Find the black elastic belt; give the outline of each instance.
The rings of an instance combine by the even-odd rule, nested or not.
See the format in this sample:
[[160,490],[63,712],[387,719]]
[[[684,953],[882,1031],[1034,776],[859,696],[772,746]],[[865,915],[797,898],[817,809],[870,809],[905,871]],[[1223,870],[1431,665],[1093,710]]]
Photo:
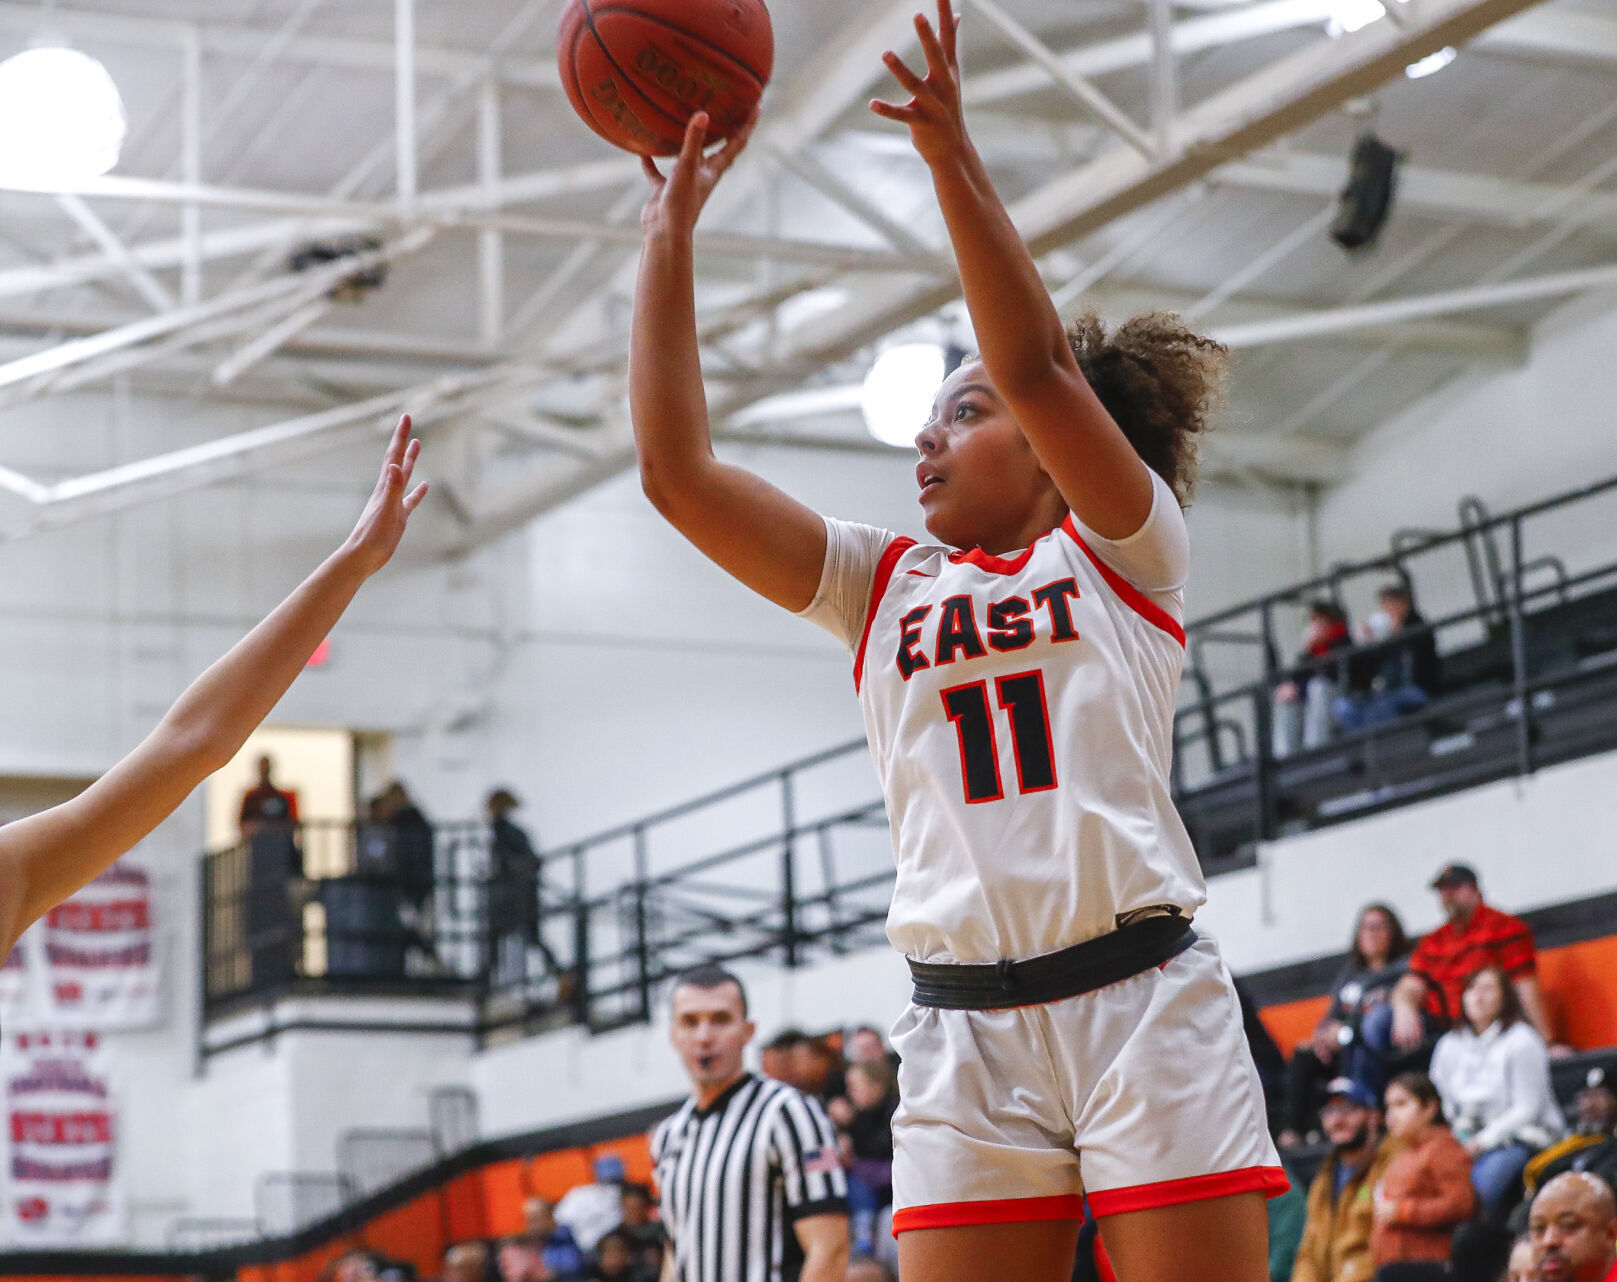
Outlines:
[[988,1010],[1053,1002],[1091,992],[1157,967],[1191,947],[1198,938],[1187,917],[1163,915],[1144,919],[1066,949],[1021,961],[1007,960],[992,964],[942,964],[908,961],[913,981],[913,1001],[915,1005],[956,1010]]

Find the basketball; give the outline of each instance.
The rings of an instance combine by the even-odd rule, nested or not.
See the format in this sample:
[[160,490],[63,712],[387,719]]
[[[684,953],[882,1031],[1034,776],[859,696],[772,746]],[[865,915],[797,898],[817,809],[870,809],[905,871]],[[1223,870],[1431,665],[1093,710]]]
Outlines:
[[720,141],[744,125],[762,95],[773,67],[774,41],[770,17],[762,0],[570,0],[560,23],[557,44],[561,80],[576,112],[600,137],[631,152],[648,155],[677,155],[688,120],[700,110],[710,114],[709,141]]

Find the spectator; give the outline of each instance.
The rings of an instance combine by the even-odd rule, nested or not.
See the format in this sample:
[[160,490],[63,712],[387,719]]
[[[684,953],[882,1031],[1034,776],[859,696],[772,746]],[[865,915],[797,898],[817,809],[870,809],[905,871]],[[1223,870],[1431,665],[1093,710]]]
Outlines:
[[490,793],[484,804],[490,827],[490,864],[488,890],[488,924],[494,954],[492,961],[497,980],[520,983],[528,977],[529,949],[539,949],[550,974],[559,969],[540,936],[541,862],[526,831],[509,818],[520,803],[512,792],[502,787]]
[[1309,1189],[1307,1220],[1291,1276],[1293,1282],[1366,1282],[1375,1273],[1370,1241],[1373,1223],[1372,1189],[1380,1182],[1398,1147],[1381,1139],[1376,1101],[1360,1083],[1340,1077],[1329,1084],[1321,1122],[1332,1147]]
[[649,1270],[638,1256],[633,1244],[627,1236],[618,1230],[611,1230],[598,1240],[594,1254],[596,1259],[583,1276],[591,1282],[657,1282],[658,1274]]
[[426,958],[435,959],[431,905],[435,881],[435,843],[432,827],[401,781],[394,780],[382,791],[372,809],[372,817],[382,823],[388,831],[393,874],[404,910],[405,924],[412,940]]
[[1362,640],[1367,648],[1349,660],[1349,693],[1337,697],[1333,709],[1338,726],[1349,732],[1387,723],[1427,706],[1438,690],[1438,659],[1434,635],[1415,607],[1409,589],[1401,583],[1382,587],[1378,597],[1380,609],[1369,617]]
[[1543,1041],[1523,1017],[1517,994],[1500,967],[1485,966],[1470,977],[1461,992],[1463,1021],[1437,1042],[1430,1071],[1456,1135],[1473,1158],[1472,1180],[1483,1209],[1498,1216],[1507,1210],[1529,1157],[1561,1134],[1564,1128],[1551,1086],[1548,1057]]
[[795,1078],[798,1046],[807,1040],[806,1034],[796,1028],[787,1028],[776,1034],[761,1050],[760,1068],[764,1077],[790,1084],[796,1085]]
[[1325,1081],[1338,1074],[1356,1078],[1374,1095],[1381,1086],[1386,1067],[1380,1055],[1364,1046],[1360,1033],[1365,1014],[1388,1001],[1393,989],[1406,973],[1409,943],[1397,913],[1384,903],[1373,903],[1360,910],[1351,942],[1349,959],[1333,985],[1331,1004],[1308,1043],[1295,1049],[1288,1066],[1284,1127],[1277,1140],[1283,1147],[1297,1144],[1317,1110],[1319,1090]]
[[[565,1277],[582,1273],[587,1263],[583,1250],[570,1230],[557,1221],[555,1205],[547,1198],[536,1196],[528,1199],[524,1205],[526,1232],[515,1244],[525,1248],[555,1274]],[[505,1272],[505,1254],[502,1249],[501,1268]],[[507,1277],[505,1282],[524,1282]]]
[[243,796],[239,812],[239,824],[243,838],[250,838],[263,824],[288,825],[296,822],[298,818],[297,794],[279,788],[273,781],[273,759],[267,755],[261,755],[257,762],[258,783]]
[[804,1036],[791,1049],[791,1083],[801,1092],[817,1099],[823,1104],[846,1094],[846,1080],[842,1057],[826,1038]]
[[1617,1211],[1612,1188],[1588,1173],[1576,1172],[1558,1176],[1543,1188],[1533,1202],[1529,1219],[1529,1234],[1533,1245],[1537,1275],[1541,1282],[1617,1282]]
[[1568,1171],[1587,1171],[1600,1177],[1617,1189],[1617,1096],[1607,1082],[1605,1071],[1598,1067],[1590,1069],[1575,1098],[1575,1134],[1532,1158],[1523,1174],[1526,1195],[1531,1198],[1537,1189],[1558,1175]]
[[579,1253],[580,1269],[570,1271],[559,1271],[546,1261],[544,1253],[529,1239],[515,1238],[502,1243],[498,1251],[497,1264],[500,1282],[580,1282],[584,1258]]
[[1420,939],[1409,961],[1409,974],[1396,985],[1389,1009],[1364,1020],[1365,1042],[1390,1056],[1393,1046],[1408,1051],[1422,1046],[1430,1031],[1446,1029],[1459,1018],[1461,990],[1468,977],[1483,966],[1497,966],[1508,976],[1525,1015],[1547,1044],[1554,1044],[1536,971],[1536,951],[1530,928],[1521,919],[1499,911],[1484,902],[1475,871],[1465,864],[1451,863],[1443,867],[1429,885],[1438,892],[1446,923]]
[[575,1243],[596,1242],[620,1223],[622,1215],[622,1189],[626,1175],[623,1160],[616,1155],[608,1153],[597,1156],[593,1162],[594,1183],[576,1186],[566,1193],[554,1209],[554,1217],[558,1224],[567,1229]]
[[853,1030],[849,1039],[849,1058],[851,1062],[882,1060],[887,1062],[896,1077],[900,1061],[899,1056],[889,1048],[881,1031],[870,1025],[862,1025]]
[[488,1244],[480,1241],[468,1241],[453,1245],[445,1252],[442,1278],[444,1282],[489,1282],[489,1271],[491,1256]]
[[1471,1182],[1471,1159],[1446,1126],[1437,1089],[1424,1073],[1404,1073],[1388,1084],[1385,1096],[1385,1126],[1389,1137],[1403,1146],[1373,1191],[1375,1224],[1371,1244],[1380,1282],[1412,1282],[1444,1276],[1455,1229],[1471,1215],[1475,1200]]
[[639,1259],[655,1278],[660,1274],[668,1240],[665,1229],[655,1217],[655,1201],[648,1185],[635,1182],[626,1182],[622,1185],[620,1201],[620,1221],[614,1231],[625,1236],[629,1240]]
[[896,1273],[884,1263],[868,1255],[855,1255],[850,1260],[845,1276],[845,1282],[899,1282]]
[[1274,689],[1273,755],[1278,758],[1289,756],[1300,749],[1311,749],[1324,745],[1330,734],[1332,702],[1340,695],[1344,674],[1341,661],[1331,657],[1353,645],[1346,612],[1334,601],[1322,599],[1309,603],[1309,617],[1296,665]]
[[380,1271],[381,1257],[369,1251],[360,1250],[347,1252],[333,1260],[322,1273],[322,1282],[376,1282]]
[[899,1101],[893,1074],[884,1059],[855,1062],[847,1071],[847,1102],[852,1111],[839,1139],[839,1152],[848,1176],[848,1199],[855,1252],[874,1254],[876,1221],[881,1211],[892,1204],[892,1167],[893,1159],[892,1120]]
[[301,909],[308,896],[303,858],[296,826],[298,815],[296,794],[280,789],[273,781],[273,759],[266,755],[257,758],[258,783],[243,796],[239,811],[240,832],[247,846],[248,872],[245,906],[247,936],[250,944],[253,983],[257,988],[291,980],[302,954]]
[[1507,1282],[1540,1282],[1540,1276],[1536,1268],[1535,1255],[1531,1238],[1524,1235],[1514,1242],[1510,1253],[1507,1271]]

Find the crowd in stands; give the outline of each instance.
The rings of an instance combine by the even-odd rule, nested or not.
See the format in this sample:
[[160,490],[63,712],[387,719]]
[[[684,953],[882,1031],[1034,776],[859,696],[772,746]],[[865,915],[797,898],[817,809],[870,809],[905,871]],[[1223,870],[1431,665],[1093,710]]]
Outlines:
[[1271,1205],[1272,1275],[1276,1282],[1502,1282],[1608,1282],[1617,1277],[1617,1212],[1612,1211],[1617,1168],[1617,1096],[1601,1067],[1589,1069],[1568,1120],[1557,1102],[1551,1078],[1552,1059],[1571,1053],[1552,1034],[1528,924],[1487,904],[1473,869],[1451,863],[1432,881],[1447,920],[1411,946],[1395,911],[1380,902],[1362,908],[1325,1017],[1290,1057],[1276,1114],[1282,1154],[1301,1158],[1314,1145],[1326,1148],[1303,1203],[1297,1190]]
[[1334,600],[1311,601],[1300,652],[1274,689],[1272,752],[1277,758],[1322,746],[1333,734],[1379,726],[1426,707],[1440,691],[1440,671],[1435,635],[1416,607],[1408,585],[1393,582],[1379,590],[1378,609],[1370,614],[1356,639],[1344,608]]

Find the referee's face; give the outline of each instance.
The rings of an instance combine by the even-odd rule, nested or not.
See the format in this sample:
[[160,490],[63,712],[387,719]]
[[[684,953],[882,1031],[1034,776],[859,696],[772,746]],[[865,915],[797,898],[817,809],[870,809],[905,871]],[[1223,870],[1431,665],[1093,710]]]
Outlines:
[[673,994],[671,1040],[700,1099],[715,1097],[743,1073],[743,1051],[754,1035],[754,1026],[744,1015],[741,993],[734,984],[725,984],[711,990],[688,985],[678,987]]

